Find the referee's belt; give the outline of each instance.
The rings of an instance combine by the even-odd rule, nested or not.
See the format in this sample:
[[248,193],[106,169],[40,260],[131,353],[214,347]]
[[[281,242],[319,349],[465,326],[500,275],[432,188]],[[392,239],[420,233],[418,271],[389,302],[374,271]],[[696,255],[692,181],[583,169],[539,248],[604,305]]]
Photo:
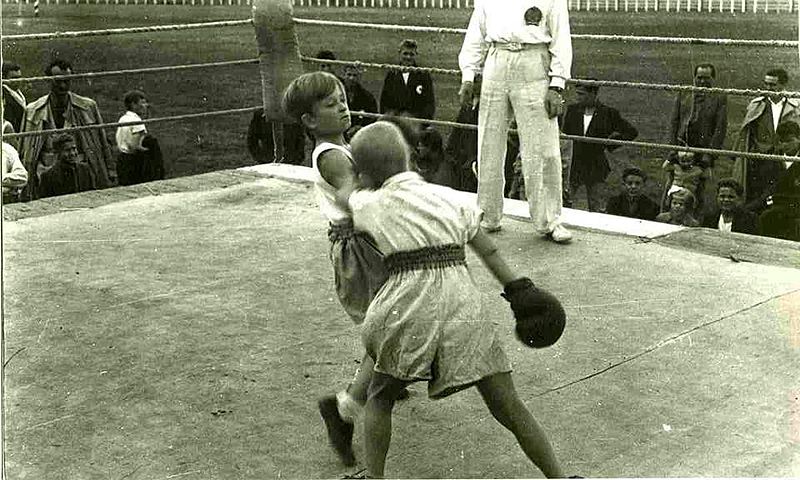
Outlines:
[[491,42],[491,46],[497,49],[516,52],[519,51],[531,49],[538,47],[543,44],[530,43],[510,42]]

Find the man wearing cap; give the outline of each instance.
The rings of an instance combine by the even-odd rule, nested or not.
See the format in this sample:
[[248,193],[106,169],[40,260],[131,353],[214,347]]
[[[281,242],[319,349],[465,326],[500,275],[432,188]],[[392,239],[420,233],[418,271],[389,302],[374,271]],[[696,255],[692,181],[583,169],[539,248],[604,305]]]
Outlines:
[[482,74],[483,81],[480,97],[478,141],[478,203],[484,213],[483,226],[487,232],[499,231],[503,212],[504,164],[508,126],[512,119],[516,119],[521,143],[522,169],[531,218],[538,233],[558,243],[570,242],[572,235],[561,223],[562,195],[562,170],[557,118],[563,111],[563,90],[570,75],[572,52],[567,4],[564,0],[511,0],[503,2],[478,2],[474,8],[459,56],[462,83],[459,95],[463,105],[472,101],[474,75]]

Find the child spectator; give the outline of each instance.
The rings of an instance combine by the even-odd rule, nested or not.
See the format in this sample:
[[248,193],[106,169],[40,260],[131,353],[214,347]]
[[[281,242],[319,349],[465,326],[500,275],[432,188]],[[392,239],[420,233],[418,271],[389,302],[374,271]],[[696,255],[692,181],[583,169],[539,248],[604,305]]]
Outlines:
[[[361,324],[372,299],[386,278],[382,255],[368,233],[354,229],[351,213],[335,202],[336,190],[356,182],[352,155],[344,136],[351,123],[344,87],[337,77],[330,73],[320,71],[302,75],[291,82],[283,94],[282,105],[284,112],[295,121],[302,124],[313,141],[312,164],[315,174],[315,189],[320,208],[330,225],[328,236],[331,242],[329,258],[333,262],[336,291],[341,304],[356,324]],[[349,388],[319,400],[318,405],[320,413],[325,423],[331,445],[347,467],[355,464],[352,443],[355,418],[366,401],[367,390],[373,371],[373,362],[370,356],[364,355],[360,368]]]
[[744,189],[736,180],[730,178],[720,180],[717,186],[716,205],[715,209],[703,217],[702,226],[726,232],[756,234],[757,228],[757,216],[742,207],[744,196]]
[[[130,185],[163,179],[165,175],[162,154],[157,140],[148,133],[145,124],[122,126],[117,128],[115,137],[119,154],[117,164],[118,181],[120,185]],[[123,100],[127,110],[117,123],[141,121],[148,114],[149,104],[144,93],[138,90],[132,90],[125,93]]]
[[446,159],[443,147],[443,141],[441,135],[432,126],[424,129],[420,132],[417,150],[416,166],[417,170],[427,182],[450,187],[454,187],[457,183],[452,166]]
[[695,154],[691,152],[679,151],[674,157],[674,162],[669,159],[665,160],[662,167],[668,174],[668,179],[665,188],[664,200],[662,206],[664,212],[668,207],[670,196],[675,192],[681,189],[689,190],[697,201],[695,207],[700,211],[705,182],[708,177],[707,171],[695,162]]
[[701,224],[691,215],[695,205],[695,197],[688,189],[681,189],[676,191],[670,196],[669,205],[669,210],[658,215],[655,220],[660,222],[691,227],[696,227]]
[[489,236],[480,230],[481,212],[470,202],[459,201],[451,189],[427,183],[415,172],[408,171],[411,146],[406,144],[398,128],[387,122],[378,122],[361,130],[353,139],[354,160],[361,187],[375,190],[357,190],[355,185],[342,185],[337,194],[339,201],[351,209],[355,226],[371,233],[385,255],[389,277],[368,309],[362,337],[368,353],[375,361],[365,412],[366,478],[382,478],[391,437],[392,411],[399,394],[409,383],[427,380],[429,398],[443,398],[473,386],[477,388],[494,417],[515,436],[526,455],[548,477],[561,477],[562,473],[546,436],[515,391],[509,362],[503,350],[494,322],[481,315],[480,294],[465,263],[464,245],[468,243],[504,287],[521,278],[502,260]]
[[[377,113],[378,109],[377,102],[374,96],[361,84],[361,71],[359,66],[355,65],[348,65],[344,67],[344,75],[342,80],[346,90],[346,94],[349,108],[353,111],[362,111],[372,113]],[[351,127],[346,134],[346,138],[350,138],[361,128],[374,122],[374,119],[359,115],[355,116],[351,115],[352,121]]]
[[622,216],[653,221],[659,213],[659,205],[644,194],[643,189],[646,182],[646,175],[642,170],[636,167],[631,167],[624,170],[622,176],[622,182],[626,191],[608,199],[605,212],[612,215]]
[[68,134],[60,134],[52,139],[52,148],[55,155],[55,162],[52,166],[41,173],[39,186],[40,198],[82,192],[94,189],[93,172],[90,164],[81,158],[74,138]]
[[22,189],[27,183],[28,179],[28,173],[21,161],[17,151],[10,143],[2,142],[2,200],[3,204],[19,202]]

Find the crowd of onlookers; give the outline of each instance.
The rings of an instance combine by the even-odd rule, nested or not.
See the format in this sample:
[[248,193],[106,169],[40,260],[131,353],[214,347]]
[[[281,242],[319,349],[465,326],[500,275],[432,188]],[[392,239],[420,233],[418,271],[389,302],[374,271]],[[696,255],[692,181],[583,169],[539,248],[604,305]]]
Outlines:
[[[3,174],[3,203],[32,200],[54,196],[163,179],[165,175],[163,161],[157,140],[148,133],[144,124],[117,127],[114,139],[110,140],[102,129],[85,129],[22,137],[3,144],[4,167]],[[45,67],[45,75],[54,77],[50,82],[50,92],[28,103],[23,92],[12,84],[3,83],[3,134],[56,130],[102,124],[103,120],[95,100],[71,91],[71,79],[57,77],[74,74],[71,62],[58,58]],[[123,99],[127,111],[117,122],[140,122],[148,113],[148,103],[145,94],[137,89],[126,92]],[[3,79],[21,78],[20,65],[4,61],[2,65]]]
[[[721,230],[800,240],[800,163],[736,158],[731,178],[720,178],[715,172],[716,156],[710,153],[672,152],[663,161],[663,185],[658,199],[646,196],[648,176],[638,167],[624,168],[621,177],[622,190],[603,201],[602,190],[612,170],[606,154],[620,145],[562,140],[564,206],[572,206],[575,195],[584,189],[589,211],[688,226],[702,226]],[[150,181],[164,178],[164,164],[157,141],[142,124],[118,127],[113,142],[99,129],[43,136],[31,136],[3,144],[3,199],[5,203]],[[766,71],[762,88],[776,93],[750,101],[732,150],[794,156],[800,154],[800,101],[781,95],[788,83],[787,71],[777,68]],[[436,102],[433,80],[428,72],[388,70],[378,99],[361,82],[361,69],[349,64],[340,70],[323,63],[319,68],[336,74],[342,81],[351,111],[434,119]],[[95,100],[71,92],[69,79],[52,79],[50,93],[28,103],[22,91],[3,83],[3,129],[5,133],[38,131],[103,123]],[[476,192],[477,130],[453,128],[446,140],[435,127],[423,123],[416,133],[415,167],[426,180],[461,190]],[[691,91],[677,93],[667,127],[670,144],[724,150],[728,125],[727,98],[724,94]],[[574,98],[559,121],[563,134],[614,140],[636,140],[639,131],[614,108],[599,101],[599,87],[584,83],[574,88]],[[247,148],[256,163],[268,163],[274,161],[273,126],[260,111],[252,117],[247,134]],[[525,188],[520,169],[519,142],[512,130],[507,142],[505,195],[510,198],[525,199]],[[307,138],[302,128],[295,124],[283,124],[283,163],[308,164]],[[118,122],[138,121],[147,116],[148,102],[143,92],[133,89],[124,95],[126,111]],[[703,62],[694,68],[694,86],[713,87],[716,76],[715,66]],[[418,49],[415,40],[404,40],[397,51],[400,65],[416,66]],[[478,94],[472,104],[461,107],[454,122],[477,125],[480,106]],[[69,62],[56,59],[44,71],[49,77],[74,73]],[[348,137],[375,119],[353,114]],[[9,62],[2,65],[4,80],[21,77],[20,67]],[[316,57],[323,60],[336,60],[334,53],[323,49]]]

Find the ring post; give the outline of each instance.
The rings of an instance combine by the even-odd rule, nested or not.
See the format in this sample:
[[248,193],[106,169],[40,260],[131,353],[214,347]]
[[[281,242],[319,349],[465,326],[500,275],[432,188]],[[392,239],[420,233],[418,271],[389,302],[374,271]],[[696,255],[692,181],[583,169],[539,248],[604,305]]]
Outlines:
[[281,110],[281,94],[293,79],[301,75],[303,71],[294,24],[292,0],[253,0],[253,22],[255,29],[259,58],[259,67],[261,79],[264,110],[267,121],[272,122],[275,153],[274,158],[276,162],[282,161],[284,156],[283,131],[283,123],[290,121]]

